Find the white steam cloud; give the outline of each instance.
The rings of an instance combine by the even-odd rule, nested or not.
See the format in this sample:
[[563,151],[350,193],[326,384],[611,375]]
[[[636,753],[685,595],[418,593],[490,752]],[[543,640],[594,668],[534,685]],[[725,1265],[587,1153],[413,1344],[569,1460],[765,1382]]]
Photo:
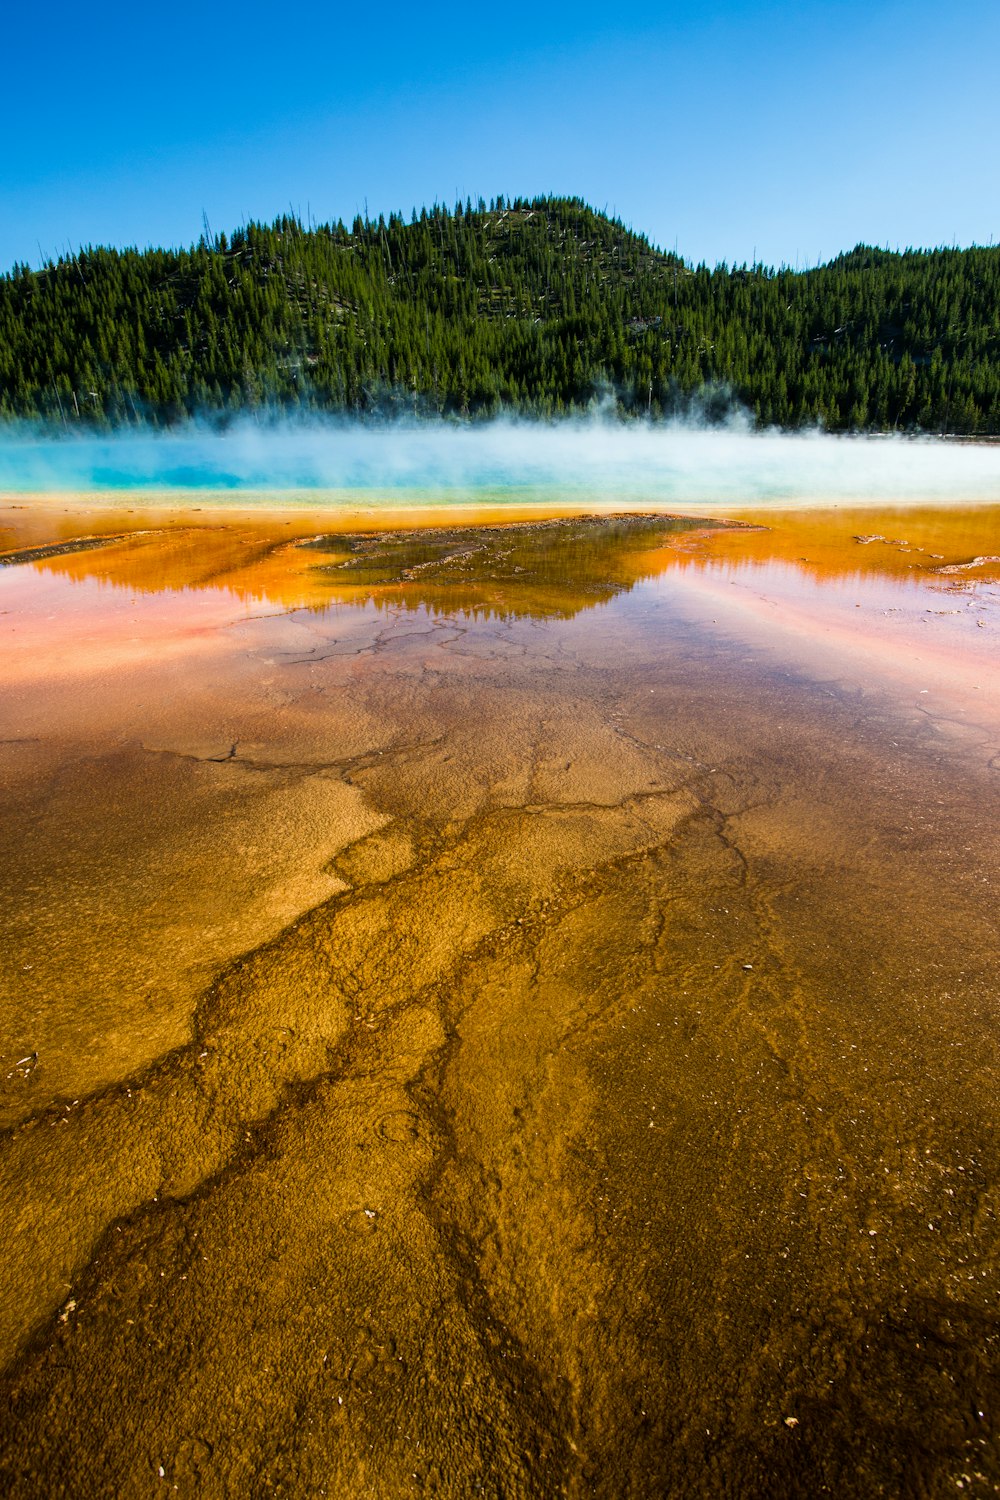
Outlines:
[[764,504],[1000,501],[1000,445],[891,437],[758,433],[736,420],[721,428],[682,424],[620,424],[598,417],[550,424],[505,420],[465,425],[420,422],[383,425],[330,421],[238,421],[222,430],[196,425],[160,433],[148,429],[107,435],[55,436],[30,427],[0,430],[0,492],[8,496],[45,493],[82,495],[117,492],[225,493],[242,504],[260,495],[335,505],[344,492],[363,493],[365,505],[397,505],[412,497],[444,503],[538,499],[700,510]]

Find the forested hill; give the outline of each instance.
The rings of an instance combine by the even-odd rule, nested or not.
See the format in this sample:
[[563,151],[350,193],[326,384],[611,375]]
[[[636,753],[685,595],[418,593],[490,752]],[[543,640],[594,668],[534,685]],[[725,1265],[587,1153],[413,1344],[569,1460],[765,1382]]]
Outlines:
[[609,390],[624,410],[657,416],[680,409],[697,392],[711,410],[732,396],[766,425],[922,429],[962,433],[1000,433],[1000,248],[895,253],[860,247],[812,271],[692,266],[576,200],[550,198],[436,207],[419,215],[307,228],[293,218],[243,228],[186,251],[89,249],[35,271],[19,266],[0,280],[0,414],[75,423],[174,422],[189,414],[290,406],[331,410],[484,413],[508,407],[550,416],[585,405]]

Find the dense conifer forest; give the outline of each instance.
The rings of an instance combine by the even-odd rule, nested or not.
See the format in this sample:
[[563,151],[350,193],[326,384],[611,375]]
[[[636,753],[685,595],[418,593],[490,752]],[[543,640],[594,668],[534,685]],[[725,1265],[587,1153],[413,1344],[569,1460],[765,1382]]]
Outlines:
[[354,223],[305,227],[294,216],[209,237],[188,251],[87,249],[34,270],[19,265],[0,279],[0,416],[49,418],[63,424],[175,423],[192,414],[290,408],[478,416],[510,408],[546,417],[584,408],[608,392],[623,414],[667,416],[694,402],[709,416],[739,402],[763,425],[993,434],[1000,432],[1000,248],[892,252],[861,246],[813,270],[693,266],[576,199],[499,200]]

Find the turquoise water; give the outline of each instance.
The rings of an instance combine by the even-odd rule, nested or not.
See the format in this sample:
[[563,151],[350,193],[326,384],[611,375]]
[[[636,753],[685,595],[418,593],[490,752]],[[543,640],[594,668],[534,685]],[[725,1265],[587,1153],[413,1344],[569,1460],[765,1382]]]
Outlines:
[[1000,446],[898,438],[758,433],[736,426],[719,430],[586,421],[546,425],[508,421],[463,426],[444,424],[378,426],[340,423],[256,423],[246,420],[220,432],[196,426],[165,433],[143,430],[110,435],[58,436],[32,428],[9,428],[0,439],[0,490],[7,494],[148,492],[179,497],[208,493],[244,503],[259,495],[338,504],[350,493],[355,503],[399,505],[409,501],[518,503],[562,494],[566,499],[707,507],[823,499],[831,501],[1000,500]]

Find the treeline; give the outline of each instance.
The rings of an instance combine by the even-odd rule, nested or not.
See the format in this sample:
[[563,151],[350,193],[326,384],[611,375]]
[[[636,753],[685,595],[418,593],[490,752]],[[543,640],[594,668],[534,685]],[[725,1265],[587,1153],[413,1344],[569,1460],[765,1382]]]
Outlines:
[[814,270],[692,266],[575,199],[499,200],[397,215],[306,228],[294,217],[248,226],[181,251],[88,249],[35,270],[19,265],[0,279],[0,416],[46,418],[67,424],[174,423],[192,414],[292,407],[333,411],[486,414],[509,408],[548,417],[583,408],[608,391],[623,412],[661,417],[682,410],[695,398],[710,413],[734,401],[751,410],[760,424],[793,427],[820,421],[830,429],[919,429],[970,434],[1000,433],[1000,248],[891,252],[861,246]]

